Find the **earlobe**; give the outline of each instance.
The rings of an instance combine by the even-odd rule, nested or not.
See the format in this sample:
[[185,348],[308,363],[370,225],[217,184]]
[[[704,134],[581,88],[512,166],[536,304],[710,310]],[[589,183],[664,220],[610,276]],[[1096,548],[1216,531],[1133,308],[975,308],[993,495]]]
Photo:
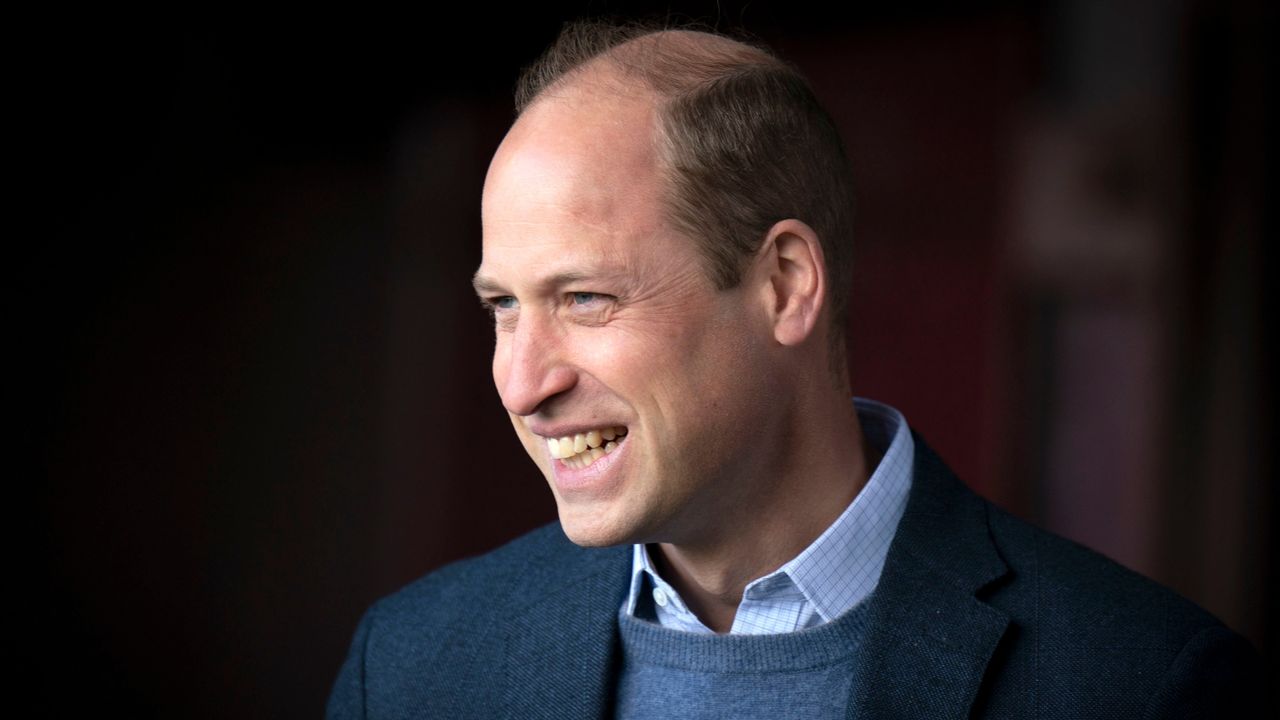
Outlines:
[[788,219],[777,222],[767,233],[761,258],[765,265],[762,269],[768,273],[768,285],[771,291],[771,319],[775,340],[783,345],[792,346],[801,344],[813,334],[825,302],[826,288],[825,260],[820,241],[815,231],[801,220]]

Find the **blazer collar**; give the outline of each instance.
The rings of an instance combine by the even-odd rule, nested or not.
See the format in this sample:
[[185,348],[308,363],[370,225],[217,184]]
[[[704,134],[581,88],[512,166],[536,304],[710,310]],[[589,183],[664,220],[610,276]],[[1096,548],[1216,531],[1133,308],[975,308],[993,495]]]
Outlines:
[[854,689],[852,708],[858,717],[893,718],[903,717],[968,718],[987,666],[1010,620],[1006,614],[976,598],[977,592],[1008,572],[989,535],[986,503],[965,487],[917,435],[915,469],[908,505],[891,546],[881,579],[869,601],[869,630],[864,648],[861,686]]

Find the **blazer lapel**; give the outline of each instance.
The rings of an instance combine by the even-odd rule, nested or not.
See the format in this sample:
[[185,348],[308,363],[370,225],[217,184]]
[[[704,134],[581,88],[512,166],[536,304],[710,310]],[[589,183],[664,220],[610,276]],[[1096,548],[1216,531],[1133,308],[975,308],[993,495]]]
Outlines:
[[627,588],[630,548],[612,548],[604,550],[576,550],[572,560],[538,573],[549,580],[535,585],[544,589],[535,602],[513,618],[506,636],[504,707],[506,717],[584,720],[607,717],[612,711],[614,677],[618,663],[617,615]]
[[986,668],[1009,622],[1006,614],[976,598],[977,591],[1007,573],[1007,568],[989,538],[986,503],[962,485],[917,435],[914,474],[907,507],[892,544],[879,584],[870,599],[868,633],[864,649],[861,684],[855,688],[851,711],[853,717],[885,719],[910,717],[968,718]]

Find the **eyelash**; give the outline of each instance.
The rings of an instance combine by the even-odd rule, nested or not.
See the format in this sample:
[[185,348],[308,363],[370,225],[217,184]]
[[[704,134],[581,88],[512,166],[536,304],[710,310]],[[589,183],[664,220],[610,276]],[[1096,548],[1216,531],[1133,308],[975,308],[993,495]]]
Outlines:
[[[582,291],[580,292],[572,292],[568,294],[571,304],[578,305],[585,305],[592,301],[605,299],[609,297],[599,293]],[[578,302],[580,296],[588,296],[589,300]]]
[[503,307],[502,303],[516,300],[509,295],[489,298],[481,298],[480,303],[482,307],[491,319],[496,319],[498,310],[507,308]]
[[[490,298],[481,298],[481,305],[492,320],[499,321],[499,311],[513,309],[518,306],[518,300],[512,296],[498,296]],[[597,303],[614,299],[613,296],[601,293],[586,291],[574,291],[565,294],[566,305],[577,307],[591,306]]]

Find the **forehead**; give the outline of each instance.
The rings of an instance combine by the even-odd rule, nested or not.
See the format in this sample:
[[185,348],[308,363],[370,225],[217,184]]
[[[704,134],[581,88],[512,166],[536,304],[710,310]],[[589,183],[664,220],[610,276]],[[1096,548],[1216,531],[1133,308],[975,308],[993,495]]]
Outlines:
[[650,250],[654,237],[666,234],[662,181],[655,139],[656,117],[653,101],[647,96],[594,87],[564,89],[530,106],[513,127],[494,156],[487,176],[482,203],[484,258],[478,275],[566,271],[548,266],[569,262],[618,264]]

